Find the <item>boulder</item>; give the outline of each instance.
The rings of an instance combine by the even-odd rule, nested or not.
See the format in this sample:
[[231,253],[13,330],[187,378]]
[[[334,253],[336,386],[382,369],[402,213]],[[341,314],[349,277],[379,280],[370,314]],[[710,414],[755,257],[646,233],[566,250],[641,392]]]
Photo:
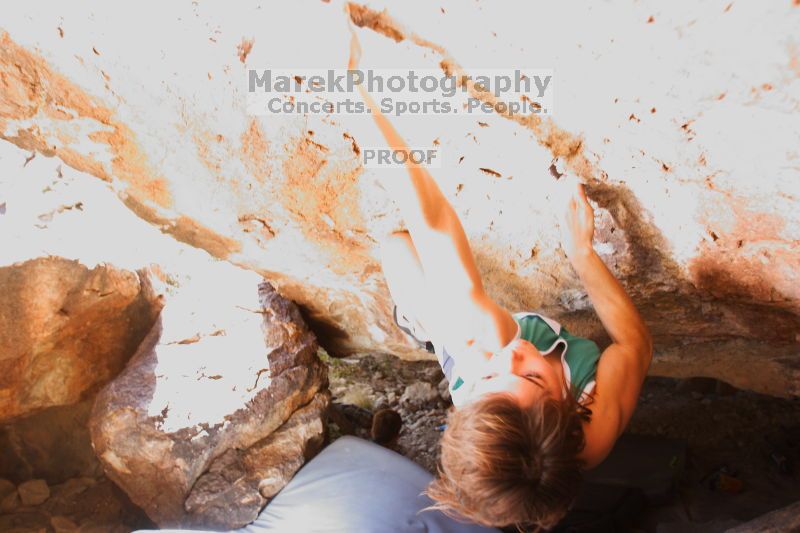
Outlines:
[[[363,48],[362,68],[407,65],[447,73],[490,74],[482,66],[536,65],[556,68],[557,107],[550,116],[405,116],[395,121],[412,146],[440,145],[444,160],[434,176],[462,219],[489,294],[512,311],[540,310],[567,324],[574,332],[604,342],[604,333],[559,245],[557,183],[547,170],[556,155],[587,183],[587,193],[597,208],[597,249],[634,298],[654,333],[657,352],[650,371],[659,375],[716,377],[738,387],[781,395],[800,394],[797,335],[800,325],[800,224],[797,219],[798,51],[791,38],[796,32],[798,11],[793,2],[743,3],[699,9],[695,4],[613,1],[586,10],[550,2],[545,8],[523,7],[444,0],[435,5],[378,1],[352,8]],[[0,34],[0,138],[35,153],[54,157],[109,184],[131,211],[177,239],[268,277],[281,294],[299,303],[310,326],[331,355],[383,350],[409,359],[430,358],[393,325],[391,301],[380,270],[377,241],[401,221],[381,182],[388,174],[362,165],[360,147],[383,145],[368,116],[247,115],[247,68],[346,66],[350,37],[341,1],[305,1],[266,9],[253,4],[179,4],[164,6],[157,21],[137,9],[98,2],[49,10],[46,20],[27,7],[4,13]],[[310,34],[325,46],[287,46]],[[142,44],[140,27],[149,27],[147,43]],[[530,20],[547,20],[530,32]]]
[[[267,282],[259,284],[257,275],[228,266],[227,276],[197,277],[169,298],[159,319],[125,369],[97,395],[89,426],[94,447],[107,475],[161,527],[214,524],[218,528],[234,528],[252,520],[266,500],[258,491],[259,484],[269,477],[278,489],[319,445],[320,417],[328,399],[326,366],[317,358],[318,344],[294,304],[279,296]],[[253,464],[248,454],[257,454],[259,446],[267,446],[277,463]],[[234,512],[218,512],[221,505],[229,505]],[[221,467],[233,463],[237,468]]]
[[208,469],[196,482],[186,500],[185,507],[188,514],[186,522],[199,527],[228,529],[244,526],[255,520],[266,503],[289,482],[298,469],[321,449],[324,438],[323,415],[329,401],[329,393],[321,392],[307,405],[297,410],[279,429],[246,450],[230,449],[214,460]]
[[0,311],[0,421],[6,421],[52,406],[73,404],[90,396],[120,371],[154,323],[161,306],[159,299],[137,273],[116,268],[110,265],[99,265],[90,269],[79,262],[56,257],[43,257],[0,268],[0,285],[5,302]]

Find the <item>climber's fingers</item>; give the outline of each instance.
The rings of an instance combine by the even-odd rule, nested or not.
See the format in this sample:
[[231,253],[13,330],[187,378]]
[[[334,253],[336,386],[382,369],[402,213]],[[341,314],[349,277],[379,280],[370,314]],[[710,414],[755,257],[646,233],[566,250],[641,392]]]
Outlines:
[[586,211],[593,212],[592,208],[589,202],[583,185],[578,177],[571,171],[564,169],[558,178],[557,195],[561,201],[561,205],[565,205],[568,213],[579,213],[583,214]]
[[580,184],[577,178],[571,172],[564,172],[558,179],[555,189],[555,196],[559,206],[563,206],[569,211],[576,209],[580,198],[577,188]]
[[579,182],[578,184],[577,182],[577,194],[580,199],[584,203],[588,205],[588,200],[586,196],[585,189],[583,184]]
[[559,221],[559,225],[563,247],[569,258],[579,250],[591,246],[594,232],[594,211],[588,200],[583,185],[576,175],[570,172],[565,172],[558,178],[559,182],[556,188],[558,197],[562,200],[563,218]]

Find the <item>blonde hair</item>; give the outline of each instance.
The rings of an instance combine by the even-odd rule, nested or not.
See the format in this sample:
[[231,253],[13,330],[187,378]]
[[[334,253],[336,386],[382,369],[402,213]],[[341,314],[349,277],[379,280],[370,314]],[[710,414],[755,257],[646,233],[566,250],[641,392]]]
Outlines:
[[574,502],[582,479],[582,461],[577,457],[585,444],[581,421],[586,418],[588,411],[577,404],[570,394],[566,399],[543,398],[530,407],[523,408],[512,395],[495,392],[457,410],[451,410],[441,442],[441,459],[438,476],[425,491],[435,502],[432,508],[439,509],[455,519],[466,519],[485,526],[500,527],[514,524],[519,528],[534,526],[550,528],[556,525]]

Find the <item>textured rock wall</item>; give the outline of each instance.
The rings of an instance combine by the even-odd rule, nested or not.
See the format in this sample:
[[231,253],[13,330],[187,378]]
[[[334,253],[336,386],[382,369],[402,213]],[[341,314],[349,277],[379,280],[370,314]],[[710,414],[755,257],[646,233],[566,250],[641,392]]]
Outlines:
[[[662,375],[711,375],[740,386],[779,395],[798,394],[800,223],[797,218],[800,79],[800,9],[792,2],[629,3],[622,0],[581,7],[478,2],[375,2],[361,15],[362,67],[409,66],[479,73],[483,67],[524,65],[556,68],[556,111],[552,118],[513,120],[500,116],[443,120],[437,117],[404,117],[397,123],[413,145],[439,141],[446,161],[436,177],[463,220],[490,293],[511,310],[542,308],[579,332],[602,340],[602,330],[559,247],[553,180],[546,170],[556,154],[588,183],[588,194],[597,207],[597,248],[634,297],[655,334],[657,354],[651,371]],[[133,212],[176,238],[271,278],[282,294],[300,303],[320,342],[333,353],[383,349],[408,358],[422,357],[390,322],[391,305],[377,260],[376,239],[399,224],[397,212],[380,184],[385,175],[360,166],[353,147],[380,144],[368,117],[249,117],[245,112],[245,68],[345,66],[349,39],[341,3],[308,1],[266,6],[196,4],[164,7],[157,18],[133,7],[86,4],[66,10],[59,7],[32,16],[20,6],[4,14],[0,27],[0,137],[24,149],[58,157],[68,165],[106,181]]]
[[0,312],[0,421],[22,416],[53,405],[68,405],[90,397],[103,385],[119,373],[153,324],[161,307],[160,300],[147,283],[143,283],[137,273],[103,265],[90,269],[77,262],[51,256],[0,268],[0,284],[4,300]]
[[[196,282],[181,287],[178,293],[168,300],[160,317],[123,372],[98,393],[89,424],[94,449],[109,477],[161,527],[193,526],[229,529],[244,526],[255,518],[268,499],[287,482],[304,461],[318,450],[322,442],[322,416],[328,402],[326,367],[317,357],[318,346],[314,335],[305,326],[295,305],[279,296],[269,284],[253,285],[254,274],[243,271],[239,277],[219,278],[217,287]],[[250,460],[247,455],[258,454],[261,447],[279,463],[273,464]]]

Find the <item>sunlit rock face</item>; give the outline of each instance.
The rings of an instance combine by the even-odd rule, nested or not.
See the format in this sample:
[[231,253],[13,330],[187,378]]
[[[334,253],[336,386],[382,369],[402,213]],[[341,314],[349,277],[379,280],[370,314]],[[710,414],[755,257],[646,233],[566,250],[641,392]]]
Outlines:
[[[769,394],[799,394],[800,220],[797,216],[800,70],[800,9],[793,2],[712,4],[610,1],[580,9],[553,3],[535,9],[499,3],[446,1],[434,3],[376,1],[358,15],[364,68],[410,67],[479,74],[487,67],[554,67],[556,108],[552,117],[514,121],[502,116],[404,116],[396,124],[412,146],[440,145],[444,160],[434,177],[461,216],[490,295],[513,311],[539,309],[602,342],[603,330],[559,246],[557,184],[547,170],[555,154],[586,182],[597,212],[597,249],[637,302],[656,337],[656,356],[650,372],[675,376],[706,375]],[[157,20],[140,10],[97,2],[33,15],[21,7],[3,15],[0,38],[0,137],[22,148],[61,158],[66,164],[106,181],[134,213],[182,241],[268,277],[282,294],[298,302],[321,343],[334,354],[381,349],[408,358],[425,357],[392,325],[390,300],[378,263],[377,239],[402,223],[381,182],[399,177],[361,167],[359,148],[383,144],[368,116],[247,116],[247,68],[345,67],[350,36],[341,2],[308,0],[272,6],[200,4],[165,6]]]
[[287,484],[306,459],[314,456],[322,446],[324,439],[324,424],[320,413],[328,406],[329,394],[319,392],[310,403],[298,410],[276,431],[247,449],[230,448],[212,462],[209,468],[195,483],[185,503],[187,514],[185,522],[200,527],[225,529],[245,525],[255,520],[261,508]]
[[118,269],[109,265],[98,265],[91,269],[79,262],[56,257],[46,257],[0,267],[0,284],[2,288],[3,304],[0,314],[0,422],[31,414],[48,407],[73,404],[90,397],[102,386],[119,373],[153,325],[162,303],[148,283],[135,272]]
[[[263,440],[277,439],[280,444],[271,448],[281,460],[277,482],[281,488],[305,459],[319,449],[322,433],[321,417],[328,401],[326,369],[316,355],[318,347],[315,337],[305,325],[295,305],[279,296],[268,283],[258,284],[258,275],[241,270],[239,276],[218,277],[213,285],[205,278],[182,286],[178,292],[167,300],[163,313],[123,372],[98,394],[89,424],[93,446],[107,474],[160,526],[196,525],[232,528],[251,522],[266,502],[259,485],[275,483],[275,474],[263,464],[246,460],[250,450],[270,445]],[[242,453],[241,469],[222,472],[222,482],[194,484],[213,475],[221,455]],[[219,507],[226,505],[237,512],[220,512]],[[305,406],[305,410],[292,419],[293,413]],[[299,431],[291,428],[298,424],[304,427]]]

